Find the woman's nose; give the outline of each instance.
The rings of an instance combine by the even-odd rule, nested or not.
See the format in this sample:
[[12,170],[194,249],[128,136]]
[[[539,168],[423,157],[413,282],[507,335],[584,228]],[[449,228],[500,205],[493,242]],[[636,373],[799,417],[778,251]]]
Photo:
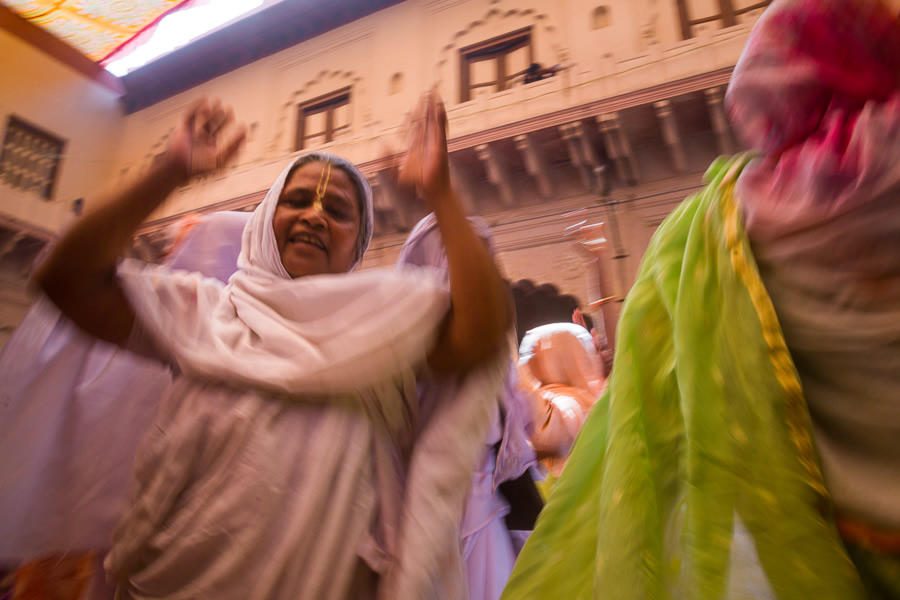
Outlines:
[[327,225],[324,212],[319,203],[315,203],[300,214],[300,218],[304,223],[311,227],[324,229]]

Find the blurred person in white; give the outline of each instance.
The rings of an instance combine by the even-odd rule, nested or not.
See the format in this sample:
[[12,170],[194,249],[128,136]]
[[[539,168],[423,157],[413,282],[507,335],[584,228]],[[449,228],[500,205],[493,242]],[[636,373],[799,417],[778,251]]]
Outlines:
[[[102,573],[102,559],[111,542],[112,531],[130,499],[133,464],[139,442],[150,425],[173,376],[170,367],[85,334],[40,294],[0,354],[0,381],[5,382],[0,407],[0,502],[0,564],[16,573],[10,578],[13,597],[57,597],[69,599],[113,597]],[[225,282],[236,271],[242,232],[251,214],[240,212],[219,212],[179,221],[164,267],[195,272]],[[54,240],[36,261],[38,267],[55,245]],[[68,231],[75,218],[62,229]]]
[[519,352],[520,385],[529,399],[535,422],[532,442],[538,457],[546,467],[551,480],[543,486],[546,491],[552,487],[552,481],[562,473],[565,461],[591,409],[606,389],[606,380],[602,372],[602,364],[596,351],[594,337],[582,326],[571,323],[553,323],[531,329],[524,337]]

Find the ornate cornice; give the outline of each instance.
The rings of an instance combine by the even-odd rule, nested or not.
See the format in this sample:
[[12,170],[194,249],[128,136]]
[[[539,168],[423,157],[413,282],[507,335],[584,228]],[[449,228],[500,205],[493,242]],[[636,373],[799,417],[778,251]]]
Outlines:
[[[727,85],[734,67],[727,67],[718,70],[592,102],[455,138],[448,141],[449,152],[455,152],[476,146],[576,121],[651,103],[713,87]],[[142,226],[138,231],[140,235],[163,229],[188,214],[195,213],[201,214],[226,210],[238,210],[261,202],[267,190],[256,192],[150,222]],[[368,176],[392,166],[399,159],[399,155],[392,155],[365,162],[358,165],[361,171]]]
[[[651,103],[717,86],[727,85],[730,80],[734,67],[727,67],[713,71],[588,103],[509,124],[454,138],[448,141],[449,152],[454,152],[499,140],[505,139],[555,126]],[[367,175],[389,167],[397,161],[397,156],[393,155],[366,162],[358,166]]]

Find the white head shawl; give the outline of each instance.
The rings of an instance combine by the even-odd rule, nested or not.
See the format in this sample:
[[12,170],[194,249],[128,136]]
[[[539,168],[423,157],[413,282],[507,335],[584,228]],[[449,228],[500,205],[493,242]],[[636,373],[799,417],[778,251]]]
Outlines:
[[119,275],[138,321],[184,373],[233,385],[289,394],[329,394],[355,391],[374,384],[402,369],[422,363],[435,338],[438,327],[450,304],[444,283],[426,274],[371,270],[357,274],[320,275],[291,279],[282,265],[272,226],[274,212],[290,171],[296,164],[326,160],[346,171],[362,193],[358,264],[372,234],[372,202],[370,188],[358,170],[344,160],[317,152],[298,159],[283,171],[252,215],[243,233],[239,269],[226,286],[195,274],[175,273],[123,264]]

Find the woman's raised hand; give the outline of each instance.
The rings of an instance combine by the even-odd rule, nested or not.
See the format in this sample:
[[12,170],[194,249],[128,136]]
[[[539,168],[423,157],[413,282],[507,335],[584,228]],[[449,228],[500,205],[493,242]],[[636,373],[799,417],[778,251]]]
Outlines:
[[447,148],[447,117],[443,102],[436,90],[432,90],[423,95],[413,114],[411,142],[400,169],[400,181],[405,184],[414,186],[420,190],[433,211],[435,202],[439,202],[450,193],[449,158]]
[[240,128],[225,139],[222,134],[233,119],[232,113],[217,101],[211,103],[204,99],[191,108],[170,137],[164,159],[130,181],[108,190],[106,198],[95,203],[96,208],[86,213],[62,238],[35,274],[34,280],[64,314],[84,331],[97,338],[114,344],[125,345],[134,326],[135,312],[113,275],[119,258],[139,226],[179,185],[187,182],[193,176],[214,171],[233,158],[245,139],[245,132]]
[[246,128],[242,125],[227,136],[223,135],[235,119],[231,107],[224,107],[218,99],[210,101],[204,98],[196,103],[184,116],[169,138],[166,155],[166,164],[183,184],[192,177],[216,171],[226,165],[237,153],[246,139]]

